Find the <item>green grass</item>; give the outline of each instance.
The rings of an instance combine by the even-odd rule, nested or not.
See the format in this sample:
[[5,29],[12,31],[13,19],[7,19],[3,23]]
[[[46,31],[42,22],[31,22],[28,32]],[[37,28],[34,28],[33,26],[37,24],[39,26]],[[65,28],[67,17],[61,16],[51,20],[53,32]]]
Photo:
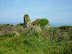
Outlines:
[[[4,35],[0,35],[0,54],[71,54],[72,52],[72,40],[71,39],[67,39],[67,37],[72,37],[72,33],[68,33],[72,31],[69,30],[69,32],[66,31],[67,32],[65,33],[65,31],[61,31],[59,28],[51,28],[48,30],[43,29],[42,32],[36,33],[38,32],[35,32],[30,35],[28,35],[28,32],[24,32],[20,33],[20,36],[15,36],[14,38],[14,34],[12,34],[6,35],[8,34]],[[66,34],[65,36],[62,34]],[[53,38],[52,36],[53,33]],[[50,34],[50,38],[49,36]]]
[[39,38],[35,37],[37,36],[33,36],[27,37],[22,36],[18,37],[4,37],[6,38],[3,37],[2,41],[0,38],[0,54],[58,54],[56,53],[60,54],[59,53],[63,54],[66,53],[70,53],[71,54],[72,53],[71,50],[72,46],[71,45],[72,42],[70,41],[66,41],[64,40],[60,42],[56,42],[56,41],[50,38],[46,38],[42,39],[43,38],[39,36]]

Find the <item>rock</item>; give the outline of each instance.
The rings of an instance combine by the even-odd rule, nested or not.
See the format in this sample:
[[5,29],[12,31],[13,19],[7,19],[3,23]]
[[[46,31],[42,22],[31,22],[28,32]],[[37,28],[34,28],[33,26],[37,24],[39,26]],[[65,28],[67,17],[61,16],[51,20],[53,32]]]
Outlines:
[[45,25],[45,29],[49,29],[50,27],[50,23],[49,23]]
[[40,19],[36,19],[36,20],[32,22],[32,25],[39,25]]
[[19,36],[19,33],[15,31],[13,32],[16,33],[14,36]]
[[27,28],[33,27],[32,26],[31,21],[28,21],[27,24]]
[[41,30],[40,26],[33,26],[33,31],[36,32],[41,32]]
[[28,14],[25,14],[24,17],[24,26],[25,28],[30,26],[28,25],[32,23],[31,22],[30,18]]
[[33,26],[30,19],[29,15],[25,14],[27,15],[24,15],[24,27],[26,31],[30,32],[32,30]]

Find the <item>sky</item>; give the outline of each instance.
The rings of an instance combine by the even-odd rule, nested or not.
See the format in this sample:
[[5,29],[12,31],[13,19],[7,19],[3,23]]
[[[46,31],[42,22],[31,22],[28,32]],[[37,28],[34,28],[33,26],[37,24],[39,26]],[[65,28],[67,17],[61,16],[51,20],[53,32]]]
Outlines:
[[48,19],[51,25],[53,26],[57,25],[56,24],[61,26],[62,25],[71,25],[72,27],[72,0],[0,0],[0,24],[14,24],[23,23],[23,18],[25,14],[28,14],[30,16],[31,22],[38,18],[43,19],[41,18],[45,18]]

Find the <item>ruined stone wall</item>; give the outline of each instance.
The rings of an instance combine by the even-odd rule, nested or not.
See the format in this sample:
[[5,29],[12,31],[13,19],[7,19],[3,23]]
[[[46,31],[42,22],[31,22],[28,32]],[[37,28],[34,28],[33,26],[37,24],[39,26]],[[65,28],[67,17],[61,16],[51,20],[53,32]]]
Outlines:
[[27,27],[30,23],[31,25],[31,22],[30,18],[28,14],[25,14],[24,17],[24,27]]
[[[33,24],[31,22],[29,15],[27,14],[24,15],[24,27],[29,33],[30,31],[32,32],[33,30],[34,32],[40,32],[41,30],[42,25],[44,25],[43,27],[45,27],[45,29],[48,29],[50,27],[50,24],[49,21],[47,19],[38,19],[33,22]],[[45,25],[45,22],[46,22],[46,25]],[[37,24],[39,24],[37,25]],[[42,24],[40,25],[40,24]],[[48,22],[48,23],[47,22]],[[34,25],[33,24],[34,24]],[[36,24],[36,25],[35,24]]]

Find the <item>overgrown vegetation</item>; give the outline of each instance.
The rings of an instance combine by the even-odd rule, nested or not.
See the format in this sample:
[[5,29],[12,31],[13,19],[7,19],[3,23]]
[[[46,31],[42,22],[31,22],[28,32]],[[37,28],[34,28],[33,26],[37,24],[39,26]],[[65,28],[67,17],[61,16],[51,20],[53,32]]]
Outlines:
[[31,23],[34,25],[39,25],[39,23],[40,19],[37,19]]
[[41,25],[39,26],[44,26],[49,23],[47,19],[41,19],[39,23]]
[[43,26],[44,26],[50,22],[46,19],[37,19],[31,23],[34,25],[40,26],[38,25]]
[[[72,27],[70,26],[64,26],[53,28],[55,27],[51,27],[48,29],[41,29],[41,32],[36,32],[30,31],[32,32],[27,31],[27,29],[25,29],[19,25],[15,25],[17,26],[6,24],[8,25],[0,25],[0,54],[71,54],[72,52]],[[20,35],[15,35],[18,34]],[[44,26],[43,24],[42,26]]]
[[24,16],[24,23],[18,24],[14,26],[14,25],[7,24],[3,25],[0,25],[0,54],[71,54],[72,52],[72,26],[68,26],[54,27],[50,27],[50,24],[48,20],[46,19],[37,19],[31,23],[31,21],[28,14],[27,14],[25,15]]

